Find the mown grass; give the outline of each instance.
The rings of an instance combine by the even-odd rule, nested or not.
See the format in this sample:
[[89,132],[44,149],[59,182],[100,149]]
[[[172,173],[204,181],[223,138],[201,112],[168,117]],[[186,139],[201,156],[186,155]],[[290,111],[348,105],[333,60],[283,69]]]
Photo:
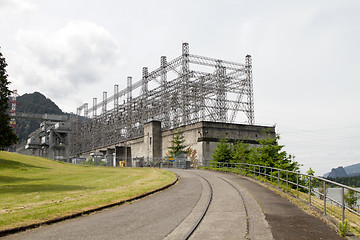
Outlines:
[[0,151],[0,230],[12,228],[40,222],[58,217],[62,217],[68,215],[128,199],[164,186],[174,181],[176,177],[174,173],[154,168],[126,168],[92,167],[74,165],[55,161],[47,159]]
[[[324,201],[320,199],[315,196],[311,196],[311,207],[309,201],[309,194],[304,192],[299,191],[297,193],[296,189],[292,189],[290,185],[286,189],[286,183],[281,181],[279,185],[277,179],[273,178],[272,182],[268,179],[263,176],[255,176],[251,173],[239,169],[223,168],[204,168],[217,171],[230,172],[241,175],[247,176],[254,179],[265,187],[277,193],[286,198],[294,204],[298,206],[308,213],[323,219]],[[330,221],[334,224],[330,227],[338,228],[337,227],[338,222],[342,221],[342,210],[340,207],[333,205],[329,203],[326,203],[326,215],[331,217]],[[357,215],[345,209],[345,218],[349,220],[350,226],[350,230],[356,237],[360,238],[360,217]],[[315,212],[313,208],[318,209]]]

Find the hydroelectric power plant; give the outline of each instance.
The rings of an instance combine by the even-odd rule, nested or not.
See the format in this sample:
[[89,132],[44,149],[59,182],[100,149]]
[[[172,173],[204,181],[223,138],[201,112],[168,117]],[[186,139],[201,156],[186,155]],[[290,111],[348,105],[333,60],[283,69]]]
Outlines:
[[167,154],[174,134],[179,128],[183,131],[186,145],[196,150],[196,158],[203,163],[211,159],[211,155],[220,139],[227,139],[230,143],[240,140],[252,144],[258,144],[257,140],[270,136],[275,137],[275,127],[261,126],[255,125],[254,110],[252,68],[252,60],[250,55],[245,56],[245,63],[239,63],[202,56],[190,54],[188,43],[182,43],[182,55],[170,61],[164,55],[160,59],[160,67],[152,71],[143,66],[141,79],[134,82],[132,77],[127,77],[127,87],[119,91],[119,85],[114,85],[114,93],[110,96],[104,91],[102,101],[93,98],[91,107],[87,102],[77,108],[76,115],[70,119],[71,130],[67,139],[62,145],[67,151],[60,151],[67,156],[59,157],[56,153],[50,154],[58,159],[74,159],[102,155],[110,165],[119,165],[119,162],[124,162],[126,166],[134,166],[141,162],[146,162],[164,158]]

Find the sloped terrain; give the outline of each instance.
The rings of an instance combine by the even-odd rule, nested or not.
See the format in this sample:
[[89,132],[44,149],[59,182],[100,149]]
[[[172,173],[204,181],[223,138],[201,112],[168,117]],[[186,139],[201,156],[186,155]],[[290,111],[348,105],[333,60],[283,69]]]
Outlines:
[[19,154],[0,151],[0,230],[39,222],[76,213],[134,197],[166,185],[175,180],[175,175],[167,171],[151,168],[125,168],[93,167],[79,166],[38,157],[27,156]]

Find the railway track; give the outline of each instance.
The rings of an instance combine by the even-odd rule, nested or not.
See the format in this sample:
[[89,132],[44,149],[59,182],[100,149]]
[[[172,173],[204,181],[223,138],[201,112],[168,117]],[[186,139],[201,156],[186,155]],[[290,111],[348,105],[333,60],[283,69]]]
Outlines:
[[[216,238],[218,237],[222,239],[254,239],[253,223],[250,209],[246,198],[242,193],[239,187],[227,179],[204,172],[191,173],[196,176],[197,176],[202,183],[202,194],[194,209],[174,231],[169,234],[166,239],[205,239]],[[227,217],[217,221],[220,214],[227,216]],[[223,231],[224,228],[226,232]]]

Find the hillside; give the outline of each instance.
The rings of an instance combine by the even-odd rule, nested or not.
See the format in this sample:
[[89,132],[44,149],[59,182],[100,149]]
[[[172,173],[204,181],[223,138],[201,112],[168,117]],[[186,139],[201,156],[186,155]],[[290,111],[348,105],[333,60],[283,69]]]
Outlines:
[[344,169],[348,175],[349,176],[359,176],[360,174],[360,163],[358,164],[356,164],[345,167]]
[[[57,114],[61,115],[64,114],[60,108],[51,100],[47,98],[42,94],[38,92],[36,92],[29,94],[25,94],[17,98],[17,113],[24,113],[45,114],[45,113],[52,114]],[[27,140],[28,135],[35,130],[39,128],[40,120],[35,120],[17,119],[17,134],[19,138],[19,145],[23,145]]]
[[53,218],[65,216],[117,202],[134,197],[164,186],[174,181],[176,177],[174,173],[156,168],[118,168],[88,167],[65,163],[38,157],[30,156],[14,153],[0,151],[0,167],[1,171],[0,178],[0,231],[6,229],[42,222]]
[[335,179],[333,178],[342,178],[347,177],[360,176],[360,163],[356,164],[355,164],[345,167],[340,166],[340,167],[331,169],[331,172],[324,174],[324,177]]
[[336,182],[344,185],[356,187],[360,187],[360,176],[353,176],[351,177],[342,177],[332,178],[328,177],[328,179],[329,179]]

